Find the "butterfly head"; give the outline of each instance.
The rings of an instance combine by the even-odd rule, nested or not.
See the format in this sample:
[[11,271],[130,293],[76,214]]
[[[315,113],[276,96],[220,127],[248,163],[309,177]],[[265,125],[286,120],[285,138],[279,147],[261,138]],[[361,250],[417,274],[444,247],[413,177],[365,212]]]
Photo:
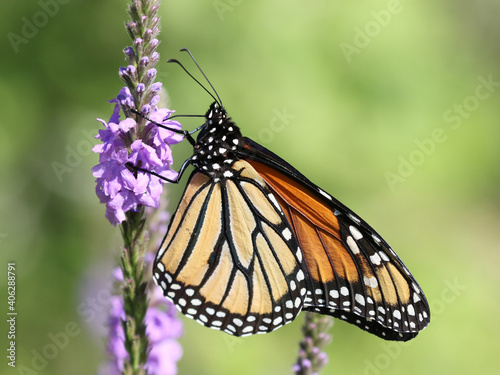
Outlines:
[[242,146],[243,140],[240,130],[228,115],[225,109],[216,102],[211,104],[205,116],[205,124],[198,136],[196,144],[194,147],[194,154],[192,158],[192,164],[196,167],[210,175],[219,175],[224,176],[224,172],[238,159],[235,152],[237,148]]

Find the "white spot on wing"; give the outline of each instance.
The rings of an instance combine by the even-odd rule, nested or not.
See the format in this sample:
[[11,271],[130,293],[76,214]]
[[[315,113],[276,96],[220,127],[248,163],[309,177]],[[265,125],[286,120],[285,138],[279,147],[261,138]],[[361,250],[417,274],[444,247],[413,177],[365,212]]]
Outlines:
[[372,263],[376,265],[380,265],[381,263],[381,259],[379,255],[378,254],[378,253],[373,254],[375,255],[370,256],[370,259]]
[[216,311],[212,308],[206,308],[206,312],[210,315],[213,315],[215,312]]
[[360,219],[355,216],[351,213],[348,213],[348,216],[354,221],[359,224],[361,221]]
[[300,281],[304,280],[305,277],[303,271],[301,270],[299,270],[297,274],[297,280]]
[[281,208],[273,194],[268,194],[268,197],[269,199],[276,208],[280,211],[281,211]]
[[327,193],[321,189],[318,188],[318,192],[329,200],[332,200],[332,197]]
[[285,239],[289,241],[292,237],[292,235],[291,231],[287,228],[285,228],[282,232],[283,235]]
[[349,225],[349,229],[351,233],[355,240],[359,240],[359,239],[363,238],[363,236],[361,232],[355,227],[351,225],[350,227]]
[[302,262],[303,259],[301,250],[299,249],[301,248],[298,248],[296,254],[297,258],[299,262]]
[[415,311],[413,305],[408,305],[408,309],[407,307],[409,315],[415,316]]
[[390,260],[386,253],[382,251],[380,251],[378,252],[380,256],[382,259],[383,260],[387,262]]
[[365,305],[365,301],[364,296],[360,294],[356,294],[355,297],[356,302],[359,303],[359,304],[364,306]]
[[378,282],[375,276],[370,277],[364,276],[364,284],[367,286],[374,288],[378,286]]
[[295,305],[294,303],[295,308],[298,308],[300,306],[301,302],[300,298],[298,296],[295,301]]
[[353,238],[354,237],[348,236],[346,241],[349,247],[353,253],[354,254],[359,254],[360,252],[359,248]]
[[238,318],[234,318],[233,321],[234,325],[235,323],[236,325],[241,327],[243,325],[243,321]]

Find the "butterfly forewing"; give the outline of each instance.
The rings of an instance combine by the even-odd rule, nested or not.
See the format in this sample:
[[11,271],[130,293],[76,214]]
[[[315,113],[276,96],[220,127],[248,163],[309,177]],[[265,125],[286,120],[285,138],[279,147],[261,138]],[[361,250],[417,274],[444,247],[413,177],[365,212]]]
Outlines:
[[239,336],[269,332],[293,320],[302,308],[306,291],[301,252],[291,231],[284,213],[265,183],[248,163],[237,160],[232,166],[232,178],[223,178],[217,181],[196,171],[192,175],[157,256],[155,264],[155,278],[167,297],[187,316],[206,326]]

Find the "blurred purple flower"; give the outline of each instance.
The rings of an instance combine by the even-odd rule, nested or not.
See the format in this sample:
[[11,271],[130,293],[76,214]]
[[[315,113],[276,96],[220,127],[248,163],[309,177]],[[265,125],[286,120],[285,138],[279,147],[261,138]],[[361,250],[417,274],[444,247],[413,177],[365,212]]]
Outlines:
[[328,357],[326,353],[322,351],[331,340],[331,335],[327,333],[333,324],[333,318],[316,314],[312,312],[306,312],[302,332],[304,337],[299,344],[299,350],[297,362],[292,367],[292,371],[297,375],[318,375],[320,371],[328,362]]
[[[177,311],[172,303],[163,297],[162,289],[151,283],[153,289],[150,292],[150,305],[146,313],[146,330],[150,345],[150,350],[145,367],[148,373],[158,375],[175,375],[177,371],[176,363],[182,356],[182,347],[177,340],[183,333],[182,323],[177,316]],[[111,300],[111,307],[108,320],[109,336],[107,350],[112,360],[101,368],[100,375],[118,375],[122,373],[125,360],[129,357],[124,345],[124,335],[122,322],[125,318],[122,296],[113,296]],[[113,272],[115,280],[119,282],[124,281],[121,269],[117,268]],[[152,254],[146,257],[146,262],[150,264],[153,258]]]
[[[116,98],[110,101],[115,104],[112,116],[108,122],[98,119],[104,126],[96,137],[104,142],[93,147],[93,151],[99,154],[99,164],[91,169],[96,180],[96,191],[101,203],[106,204],[106,218],[114,225],[120,223],[125,220],[125,212],[132,210],[137,211],[140,206],[158,207],[164,181],[157,177],[145,172],[133,170],[128,164],[157,173],[166,178],[175,180],[177,173],[170,168],[173,162],[172,154],[170,146],[181,141],[183,136],[147,121],[140,128],[134,119],[128,117],[120,122],[120,108],[129,110],[133,105],[133,99],[128,88],[124,87]],[[180,123],[168,119],[174,111],[157,107],[157,96],[154,96],[148,106],[148,117],[155,122],[171,128],[180,129]]]

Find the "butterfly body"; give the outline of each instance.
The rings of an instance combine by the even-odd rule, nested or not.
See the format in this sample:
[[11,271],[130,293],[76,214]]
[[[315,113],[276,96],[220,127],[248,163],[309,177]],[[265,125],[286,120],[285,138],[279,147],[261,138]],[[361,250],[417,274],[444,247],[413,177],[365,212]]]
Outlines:
[[220,179],[232,177],[233,171],[231,165],[239,158],[235,152],[239,144],[243,143],[242,135],[239,128],[228,117],[226,111],[213,102],[206,114],[206,125],[199,133],[194,149],[194,153],[191,159],[191,164],[202,172],[214,178]]
[[365,222],[340,202],[314,184],[284,160],[250,139],[242,136],[239,129],[219,104],[213,103],[207,111],[205,125],[198,136],[190,162],[195,167],[157,256],[154,267],[154,279],[182,313],[206,326],[239,336],[270,332],[294,320],[302,309],[340,318],[384,339],[405,341],[414,337],[430,322],[429,309],[423,293],[411,274],[387,243]]

